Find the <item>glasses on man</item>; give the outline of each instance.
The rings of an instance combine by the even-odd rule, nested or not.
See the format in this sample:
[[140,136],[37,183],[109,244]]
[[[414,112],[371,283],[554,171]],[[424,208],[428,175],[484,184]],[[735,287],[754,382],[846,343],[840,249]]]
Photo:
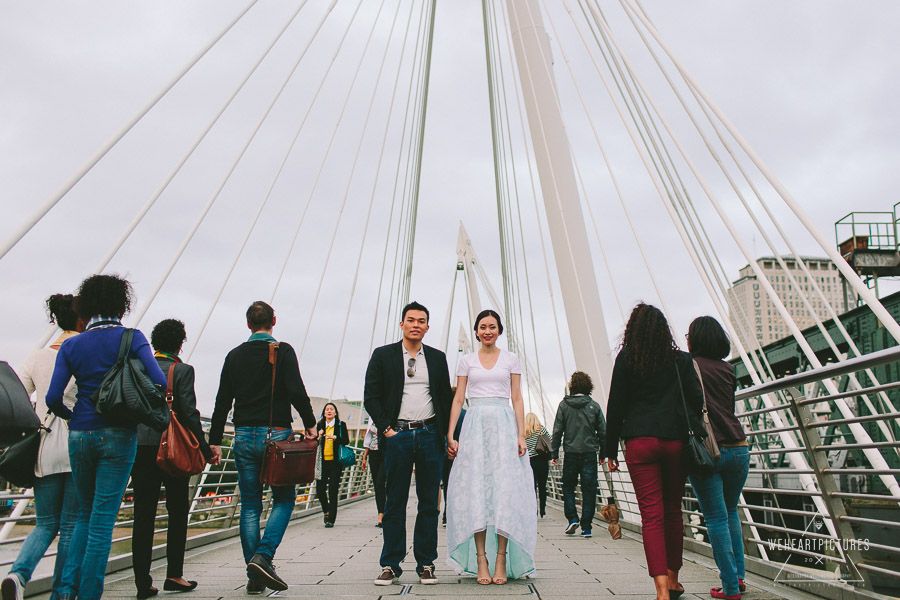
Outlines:
[[415,377],[416,372],[416,359],[411,357],[408,361],[407,377],[411,378]]

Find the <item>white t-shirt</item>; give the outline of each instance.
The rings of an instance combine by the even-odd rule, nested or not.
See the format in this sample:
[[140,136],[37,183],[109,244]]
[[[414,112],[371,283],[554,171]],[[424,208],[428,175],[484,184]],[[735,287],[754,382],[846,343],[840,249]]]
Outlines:
[[511,398],[511,374],[521,374],[520,362],[516,355],[501,349],[500,354],[494,367],[489,370],[485,369],[479,360],[477,351],[462,357],[458,363],[457,376],[467,376],[466,397],[471,398]]

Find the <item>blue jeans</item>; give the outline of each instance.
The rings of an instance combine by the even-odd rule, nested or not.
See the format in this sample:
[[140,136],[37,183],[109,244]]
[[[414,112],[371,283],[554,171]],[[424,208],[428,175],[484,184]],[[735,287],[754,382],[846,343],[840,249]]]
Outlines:
[[69,552],[57,594],[76,594],[80,600],[95,600],[101,597],[115,523],[136,454],[136,432],[132,429],[117,427],[106,427],[90,431],[69,431],[69,451],[72,473],[79,504],[79,514],[69,546]]
[[578,522],[579,518],[577,513],[575,497],[575,489],[580,476],[582,495],[582,515],[580,522],[581,530],[591,530],[593,517],[595,512],[598,483],[598,460],[596,451],[586,453],[566,453],[564,457],[562,479],[564,506],[564,513],[569,523]]
[[719,569],[723,590],[726,595],[735,595],[739,593],[738,580],[745,577],[745,565],[741,525],[737,512],[737,505],[748,474],[750,460],[748,446],[741,447],[720,447],[720,456],[717,461],[715,474],[707,478],[691,476],[690,480],[708,528],[708,537],[713,549],[715,561]]
[[419,574],[424,566],[432,566],[437,556],[437,531],[440,512],[438,508],[444,452],[443,437],[438,434],[436,424],[431,424],[422,429],[401,432],[384,439],[382,450],[386,469],[386,498],[383,522],[383,549],[380,561],[381,567],[390,566],[398,576],[403,572],[400,565],[406,554],[406,512],[412,473],[415,466],[418,509],[414,532],[413,550]]
[[[260,481],[261,470],[263,462],[268,428],[264,426],[236,427],[233,450],[241,495],[240,536],[245,563],[249,563],[255,554],[261,554],[271,560],[281,542],[292,515],[295,502],[295,489],[294,485],[273,487],[273,501],[262,539],[260,533],[260,523],[264,487]],[[272,441],[284,441],[292,435],[292,430],[286,429],[272,431]]]
[[[59,533],[53,580],[53,590],[57,589],[60,583],[72,535],[78,516],[79,507],[71,472],[35,477],[34,488],[34,501],[36,517],[36,525],[23,544],[18,556],[9,571],[18,577],[23,586],[29,582],[36,566],[46,552],[55,537]],[[57,597],[54,591],[50,599]]]

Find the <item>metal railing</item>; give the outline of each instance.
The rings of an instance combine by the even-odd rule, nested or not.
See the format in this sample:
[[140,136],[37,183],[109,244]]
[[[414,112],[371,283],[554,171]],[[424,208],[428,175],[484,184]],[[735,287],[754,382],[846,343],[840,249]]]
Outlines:
[[[223,457],[220,465],[214,466],[207,464],[203,472],[191,478],[189,486],[191,501],[188,519],[188,549],[239,535],[240,493],[232,449],[233,433],[226,432],[222,445]],[[34,525],[33,493],[28,492],[0,494],[0,500],[13,505],[10,515],[0,519],[6,535],[0,534],[0,568],[11,566],[23,541]],[[133,518],[133,491],[130,480],[123,497],[114,531],[107,572],[129,568],[131,564],[131,546]],[[351,447],[357,455],[357,464],[344,469],[339,490],[339,504],[364,498],[373,493],[370,476],[358,466],[364,449]],[[320,508],[315,499],[315,484],[297,485],[295,505],[291,520],[320,512]],[[45,555],[43,562],[35,572],[39,574],[28,585],[27,596],[49,591],[52,582],[52,562],[56,556],[55,545]],[[155,534],[164,537],[154,541],[153,558],[162,558],[165,554],[165,534],[168,525],[165,500],[161,497],[158,506]],[[271,507],[271,488],[264,493],[261,524],[265,523]]]
[[[900,348],[895,347],[738,391],[736,396],[738,415],[747,432],[752,466],[738,509],[741,520],[748,571],[826,598],[875,598],[877,592],[900,596],[900,488],[896,484],[900,471],[900,415],[888,393],[900,388],[899,382],[848,390],[849,374],[856,372],[861,382],[867,382],[863,370],[876,366],[900,363]],[[640,515],[627,467],[623,460],[618,473],[601,472],[597,501],[614,498],[620,510],[623,527],[640,532]],[[689,482],[683,500],[686,548],[712,557],[705,522]],[[561,501],[561,468],[552,466],[547,495]],[[821,383],[830,378],[842,393],[828,394]]]

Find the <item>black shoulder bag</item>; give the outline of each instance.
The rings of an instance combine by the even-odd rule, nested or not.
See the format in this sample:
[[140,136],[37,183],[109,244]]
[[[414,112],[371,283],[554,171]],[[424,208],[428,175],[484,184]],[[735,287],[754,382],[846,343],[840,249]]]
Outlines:
[[91,396],[97,413],[102,415],[112,426],[133,427],[140,423],[156,431],[163,432],[168,425],[169,413],[163,390],[150,379],[142,362],[138,359],[129,359],[128,355],[132,345],[134,329],[124,329],[116,363],[106,374],[99,387]]
[[715,461],[710,453],[704,445],[702,438],[695,433],[691,422],[678,366],[676,361],[675,368],[687,424],[688,436],[682,451],[682,463],[688,474],[703,477],[708,477],[715,473]]

